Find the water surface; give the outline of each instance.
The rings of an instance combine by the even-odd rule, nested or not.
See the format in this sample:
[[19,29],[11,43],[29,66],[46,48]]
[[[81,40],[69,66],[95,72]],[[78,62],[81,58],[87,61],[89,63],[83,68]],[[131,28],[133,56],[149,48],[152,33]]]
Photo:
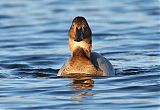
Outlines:
[[[6,110],[11,109],[16,110],[37,109],[72,110],[118,110],[156,110],[160,109],[160,79],[160,43],[159,45],[160,27],[159,20],[160,8],[158,0],[99,0],[95,1],[85,0],[39,0],[1,0],[0,5],[0,79],[0,110]],[[80,15],[86,18],[92,30],[93,36],[93,48],[92,50],[100,53],[108,59],[114,66],[117,75],[114,77],[105,77],[93,78],[94,84],[75,84],[71,79],[65,78],[60,78],[56,76],[57,72],[69,56],[70,55],[68,47],[68,30],[74,17]]]

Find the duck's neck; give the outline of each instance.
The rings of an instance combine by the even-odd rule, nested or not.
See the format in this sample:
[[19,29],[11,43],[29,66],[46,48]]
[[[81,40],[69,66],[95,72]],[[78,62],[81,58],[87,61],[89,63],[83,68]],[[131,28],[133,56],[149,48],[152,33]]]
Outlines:
[[79,47],[78,47],[73,51],[72,56],[73,59],[76,58],[88,59],[89,61],[90,57],[90,52],[89,52],[83,48]]
[[75,52],[80,51],[79,54],[80,52],[83,53],[84,52],[89,58],[90,56],[90,54],[92,46],[92,42],[90,42],[92,41],[88,42],[84,40],[79,42],[75,42],[70,36],[69,39],[69,47],[71,54],[72,57],[75,53],[77,56],[77,53]]

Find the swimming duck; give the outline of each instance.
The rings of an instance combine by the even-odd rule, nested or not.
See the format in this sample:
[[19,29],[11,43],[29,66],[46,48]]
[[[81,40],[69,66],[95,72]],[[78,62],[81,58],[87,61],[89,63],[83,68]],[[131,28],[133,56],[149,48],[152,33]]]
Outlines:
[[69,47],[71,54],[71,56],[61,68],[58,73],[58,76],[97,76],[115,75],[115,72],[113,68],[111,63],[104,57],[100,54],[95,52],[91,52],[92,44],[92,32],[89,26],[89,25],[84,17],[78,16],[73,19],[71,26],[68,33],[69,39]]

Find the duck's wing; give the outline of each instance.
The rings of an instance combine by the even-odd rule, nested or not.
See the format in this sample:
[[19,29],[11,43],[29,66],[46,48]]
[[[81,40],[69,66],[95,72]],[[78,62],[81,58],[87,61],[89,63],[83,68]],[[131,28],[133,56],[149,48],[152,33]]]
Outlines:
[[114,71],[112,64],[108,61],[110,60],[108,60],[100,54],[95,52],[91,52],[90,57],[91,57],[91,61],[94,66],[101,69],[103,71],[104,75],[105,77],[105,75],[110,76],[114,76],[115,74],[115,69]]

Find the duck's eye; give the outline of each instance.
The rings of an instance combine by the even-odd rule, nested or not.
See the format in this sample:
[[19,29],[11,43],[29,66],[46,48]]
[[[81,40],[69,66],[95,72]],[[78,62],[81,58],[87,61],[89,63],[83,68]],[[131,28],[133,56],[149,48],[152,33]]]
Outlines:
[[74,27],[74,23],[72,26]]

